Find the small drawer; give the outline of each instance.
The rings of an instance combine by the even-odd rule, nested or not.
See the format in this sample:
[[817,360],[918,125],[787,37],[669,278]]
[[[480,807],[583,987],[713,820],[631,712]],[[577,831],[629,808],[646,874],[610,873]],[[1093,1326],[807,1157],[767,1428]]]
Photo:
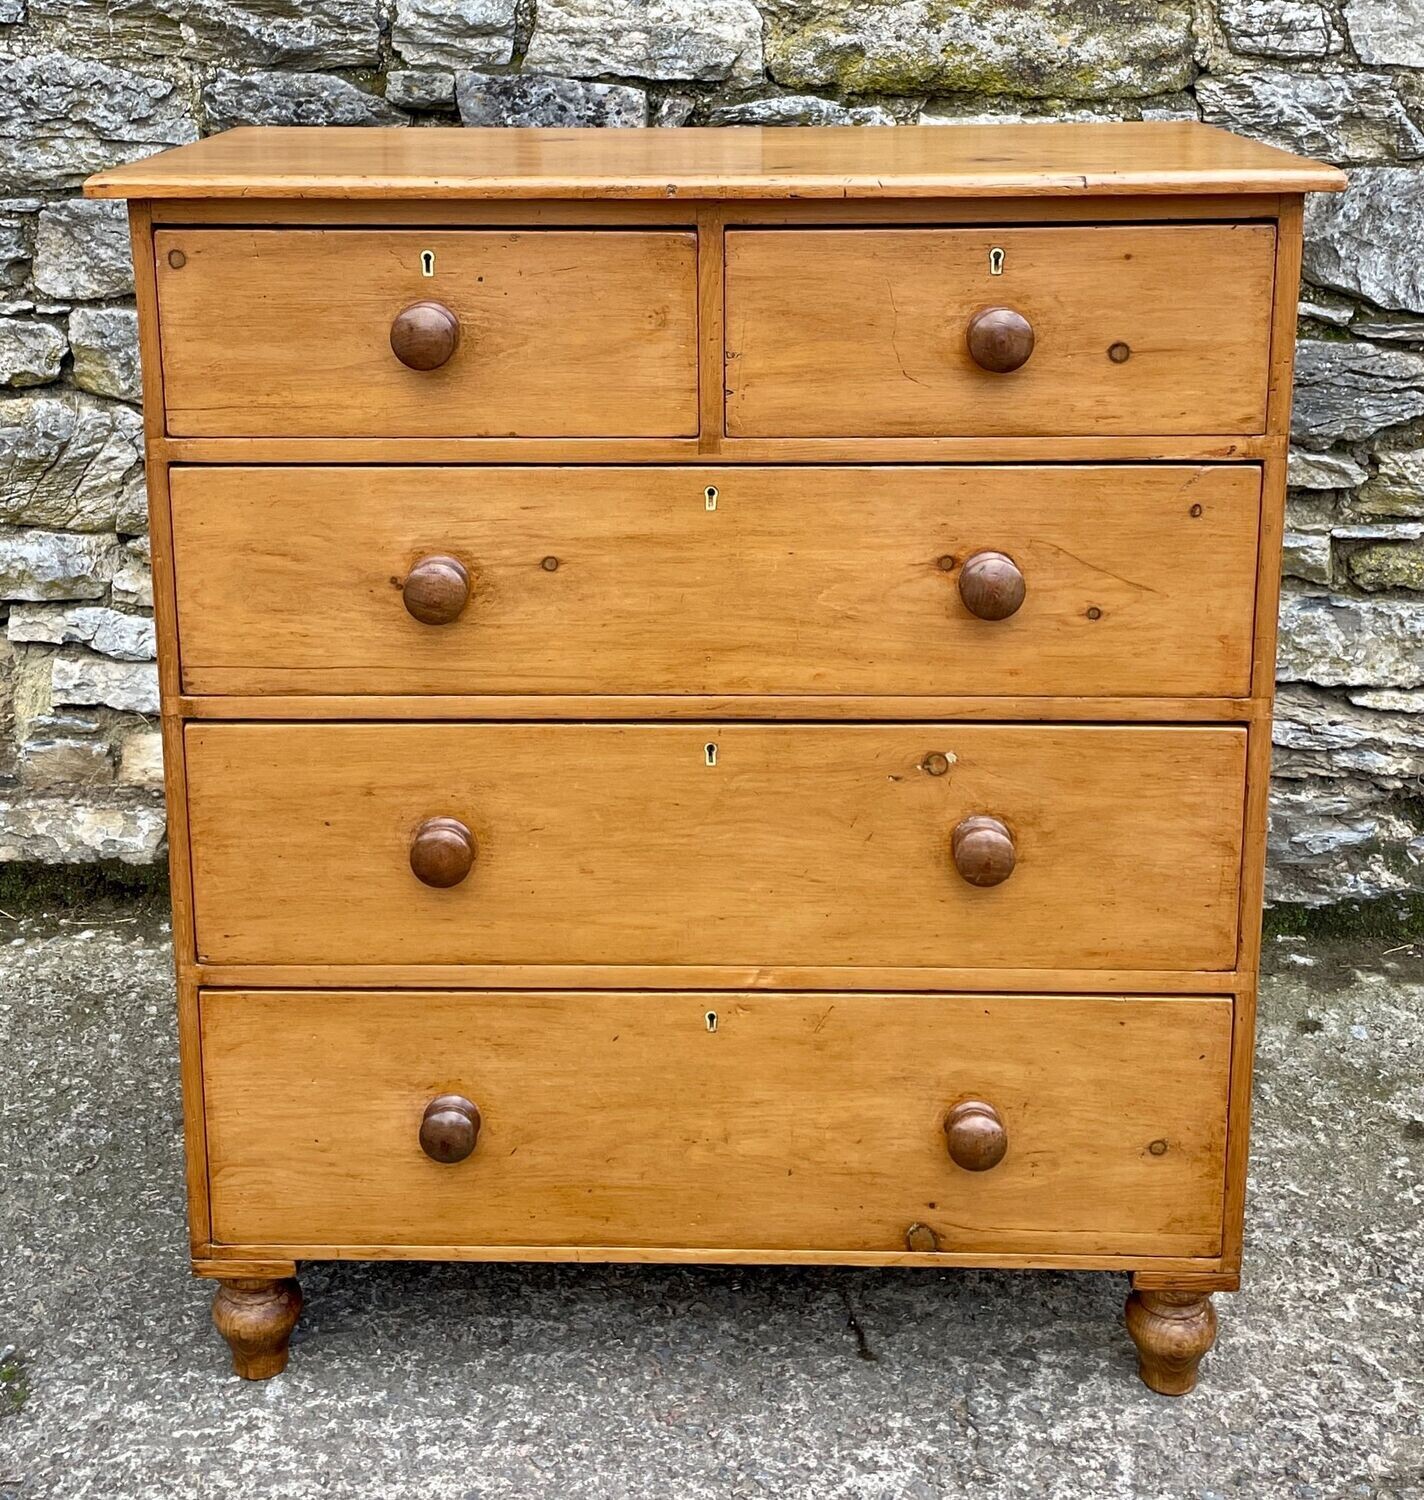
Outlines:
[[404,694],[557,693],[567,694],[1240,695],[1249,692],[1260,471],[1252,466],[1098,466],[806,468],[175,468],[170,475],[184,688],[193,693]]
[[683,231],[172,230],[155,234],[167,431],[178,436],[505,436],[510,437],[677,436],[697,433],[696,237]]
[[203,1096],[214,1234],[219,1243],[279,1246],[689,1247],[718,1250],[1212,1255],[1220,1248],[1232,1006],[1228,998],[1136,999],[837,994],[329,993],[206,991],[201,998]]
[[1275,248],[1275,229],[1257,224],[1167,227],[1118,226],[998,229],[732,230],[726,235],[727,423],[731,436],[1163,435],[1260,433],[1265,426]]
[[224,963],[952,966],[989,968],[1230,969],[1235,961],[1246,737],[1240,728],[1015,725],[188,724],[185,734],[198,955]]

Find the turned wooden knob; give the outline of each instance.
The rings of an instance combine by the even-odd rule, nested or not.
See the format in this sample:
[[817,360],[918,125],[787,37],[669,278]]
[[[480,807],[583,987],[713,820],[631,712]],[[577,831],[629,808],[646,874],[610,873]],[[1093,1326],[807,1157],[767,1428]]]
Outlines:
[[433,817],[423,821],[415,831],[410,847],[410,866],[417,879],[430,887],[447,888],[457,885],[467,877],[476,858],[476,845],[470,830],[457,819],[450,817]]
[[1010,308],[992,307],[976,311],[966,327],[966,341],[971,358],[984,370],[995,373],[1007,373],[1019,369],[1028,361],[1034,349],[1035,337],[1032,325],[1022,314]]
[[409,368],[424,371],[433,370],[445,364],[454,354],[459,342],[460,326],[456,314],[443,304],[435,301],[418,301],[402,309],[393,320],[390,333],[391,348],[398,359]]
[[944,1123],[948,1152],[954,1163],[966,1171],[981,1172],[997,1166],[1004,1158],[1008,1145],[1007,1130],[999,1113],[991,1104],[978,1100],[967,1100],[957,1103],[949,1112]]
[[1013,560],[1005,554],[995,551],[985,551],[974,554],[966,560],[960,572],[958,583],[961,599],[970,613],[983,620],[998,621],[1012,616],[1024,602],[1026,588],[1024,576]]
[[475,1148],[481,1126],[480,1112],[473,1102],[459,1094],[442,1094],[431,1100],[423,1114],[419,1134],[420,1147],[431,1160],[444,1164],[458,1163],[469,1157]]
[[991,887],[1006,881],[1014,871],[1016,860],[1014,840],[1008,827],[997,818],[986,815],[971,815],[958,824],[952,836],[952,852],[955,865],[962,878],[972,886]]
[[406,610],[416,620],[428,625],[446,625],[456,620],[465,608],[471,593],[469,572],[459,560],[446,555],[431,555],[421,559],[412,567],[403,584],[402,595]]

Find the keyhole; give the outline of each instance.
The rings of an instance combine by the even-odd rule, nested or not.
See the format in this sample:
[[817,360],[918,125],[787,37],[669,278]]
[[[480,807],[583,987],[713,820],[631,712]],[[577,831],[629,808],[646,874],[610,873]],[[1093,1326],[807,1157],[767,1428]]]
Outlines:
[[435,264],[435,253],[430,250],[423,250],[420,255],[422,275],[427,278],[434,276]]
[[709,1010],[705,1016],[705,1021],[708,1032],[713,1033],[717,1032],[718,1022],[718,1016],[716,1012]]
[[989,252],[989,258],[990,272],[992,276],[999,276],[1003,274],[1005,251],[1000,247],[992,247]]
[[716,511],[719,495],[718,489],[714,486],[707,486],[704,492],[705,505],[707,512]]
[[707,742],[704,747],[704,752],[706,765],[713,768],[717,763],[718,747],[716,743],[712,742]]

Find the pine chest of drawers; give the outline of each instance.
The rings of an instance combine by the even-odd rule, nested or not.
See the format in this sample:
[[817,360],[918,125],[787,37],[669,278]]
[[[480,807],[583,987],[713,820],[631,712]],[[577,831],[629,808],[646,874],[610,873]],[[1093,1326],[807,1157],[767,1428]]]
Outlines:
[[245,1377],[279,1372],[299,1305],[295,1264],[321,1258],[614,1259],[1063,1268],[1129,1273],[1128,1325],[1155,1390],[1185,1392],[1216,1329],[1209,1294],[1239,1284],[1278,568],[1303,194],[1340,187],[1339,173],[1202,127],[1175,124],[906,130],[570,132],[240,130],[94,178],[92,195],[130,198],[144,362],[194,1269],[220,1282],[214,1315]]

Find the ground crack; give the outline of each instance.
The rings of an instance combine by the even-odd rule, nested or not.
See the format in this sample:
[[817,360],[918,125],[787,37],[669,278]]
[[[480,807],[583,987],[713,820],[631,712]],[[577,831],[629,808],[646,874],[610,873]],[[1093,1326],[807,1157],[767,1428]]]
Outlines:
[[847,1316],[847,1326],[853,1334],[856,1340],[858,1358],[868,1362],[879,1362],[879,1356],[872,1347],[866,1332],[858,1317],[849,1291],[843,1288],[842,1294]]

